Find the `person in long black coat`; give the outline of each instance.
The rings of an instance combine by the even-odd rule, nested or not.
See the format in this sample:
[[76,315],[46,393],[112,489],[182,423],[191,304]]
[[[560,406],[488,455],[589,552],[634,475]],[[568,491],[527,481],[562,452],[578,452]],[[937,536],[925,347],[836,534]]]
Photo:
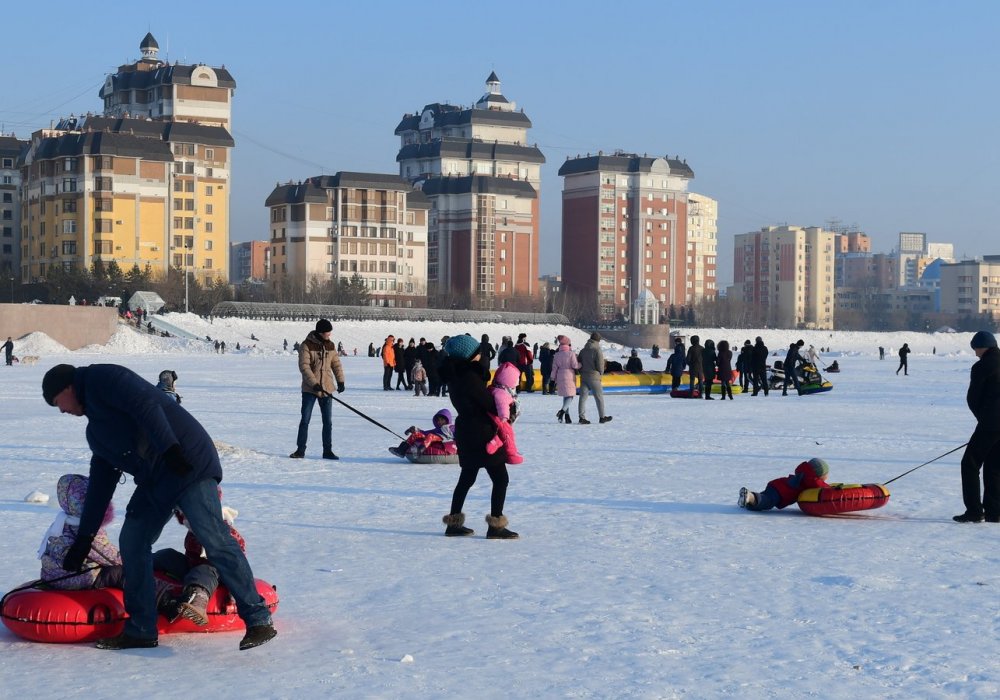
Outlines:
[[509,479],[503,449],[489,454],[485,446],[498,434],[494,420],[497,415],[496,402],[486,386],[490,375],[479,362],[479,343],[466,334],[449,338],[446,348],[449,357],[442,365],[442,379],[447,383],[451,401],[457,413],[455,424],[455,438],[461,472],[453,493],[450,513],[441,519],[446,526],[445,536],[462,536],[475,534],[472,529],[464,527],[465,516],[462,511],[467,494],[476,481],[479,470],[485,468],[492,482],[490,514],[486,516],[488,539],[514,539],[519,535],[507,529],[508,519],[503,513]]
[[551,347],[550,343],[546,342],[539,349],[538,354],[540,365],[540,369],[543,395],[548,394],[555,394],[555,383],[550,380],[552,368],[554,352]]
[[496,356],[496,351],[490,343],[488,334],[483,333],[481,339],[479,350],[479,362],[488,372],[491,367],[491,362]]
[[769,393],[769,387],[767,375],[768,361],[768,355],[769,351],[767,347],[760,336],[756,336],[751,356],[752,377],[754,386],[752,396],[757,396],[762,389],[766,397]]
[[[985,518],[986,522],[1000,523],[1000,355],[994,335],[986,331],[978,331],[970,343],[979,360],[972,366],[967,394],[967,405],[978,422],[961,460],[961,474],[963,499],[966,509],[964,513],[953,518],[957,522],[980,522]],[[980,470],[982,470],[983,492],[980,500]]]

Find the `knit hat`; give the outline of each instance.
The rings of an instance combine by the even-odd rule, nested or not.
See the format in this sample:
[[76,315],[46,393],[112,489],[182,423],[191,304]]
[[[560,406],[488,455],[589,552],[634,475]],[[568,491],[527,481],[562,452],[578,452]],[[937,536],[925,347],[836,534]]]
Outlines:
[[829,474],[829,467],[826,461],[820,458],[811,458],[809,463],[812,467],[816,477],[822,479]]
[[561,345],[567,345],[567,346],[571,345],[571,341],[567,336],[563,335],[559,335],[556,340]]
[[590,336],[590,340],[595,341],[599,341],[603,338],[602,337],[599,332],[594,331]]
[[480,343],[469,335],[459,335],[449,338],[445,345],[445,350],[448,355],[462,359],[469,359],[475,355],[479,350]]
[[994,335],[987,331],[978,331],[973,337],[970,344],[973,349],[986,348],[994,348],[998,347],[996,339]]
[[315,328],[316,332],[321,333],[331,332],[333,329],[332,324],[329,320],[325,319],[320,319],[316,324]]
[[76,367],[68,364],[59,364],[47,371],[43,378],[42,386],[44,399],[50,406],[54,406],[54,398],[73,382]]

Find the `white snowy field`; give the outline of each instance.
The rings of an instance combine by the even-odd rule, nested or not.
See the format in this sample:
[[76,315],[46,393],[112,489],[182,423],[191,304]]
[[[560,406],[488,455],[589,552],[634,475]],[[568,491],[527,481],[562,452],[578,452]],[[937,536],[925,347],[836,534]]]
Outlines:
[[[526,463],[512,468],[506,513],[521,540],[485,541],[490,481],[483,472],[464,507],[475,538],[444,538],[441,518],[448,510],[458,466],[411,465],[386,452],[398,439],[339,406],[334,406],[334,462],[319,459],[319,413],[314,414],[307,460],[292,460],[300,399],[296,358],[280,346],[303,338],[313,324],[232,321],[173,314],[169,320],[193,332],[226,340],[230,353],[218,356],[204,344],[152,338],[122,329],[107,346],[70,353],[40,334],[16,341],[15,354],[39,354],[37,366],[0,367],[0,549],[3,591],[38,576],[35,548],[55,513],[55,482],[63,472],[87,473],[86,419],[61,415],[41,400],[40,378],[54,363],[122,363],[155,382],[160,369],[175,369],[184,403],[222,446],[225,502],[235,508],[255,574],[278,587],[277,639],[258,650],[237,651],[239,634],[162,636],[157,649],[110,653],[84,645],[46,645],[23,641],[0,627],[0,686],[5,697],[62,697],[371,698],[996,698],[1000,692],[1000,551],[997,525],[957,525],[950,517],[962,511],[957,452],[894,482],[885,508],[837,518],[810,518],[796,509],[750,514],[735,507],[739,486],[759,488],[814,455],[829,460],[833,481],[884,482],[965,442],[975,424],[964,403],[970,367],[969,334],[937,335],[699,329],[701,337],[741,342],[760,334],[775,352],[800,336],[842,365],[827,395],[737,397],[734,402],[671,399],[664,396],[608,396],[609,425],[557,423],[558,397],[525,394],[516,435]],[[389,333],[433,339],[464,331],[498,338],[519,328],[442,324],[336,323],[333,337],[360,356],[343,358],[348,390],[339,397],[401,434],[409,424],[424,425],[445,400],[381,391],[381,362],[364,356]],[[909,376],[895,375],[896,357],[878,360],[877,346],[895,350],[905,341],[912,349]],[[549,340],[567,328],[525,326],[531,342]],[[54,497],[48,506],[24,503],[24,496],[36,488]],[[171,523],[160,541],[178,547],[184,532]],[[132,482],[120,486],[114,500],[123,514]],[[665,359],[653,361],[641,350],[647,369],[662,369]],[[605,345],[609,359],[626,353]],[[577,348],[587,335],[571,331]]]

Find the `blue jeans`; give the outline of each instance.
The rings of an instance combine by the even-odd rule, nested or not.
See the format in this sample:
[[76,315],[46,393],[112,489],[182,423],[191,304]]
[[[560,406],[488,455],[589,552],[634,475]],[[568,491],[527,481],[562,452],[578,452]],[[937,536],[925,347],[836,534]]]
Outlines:
[[319,402],[322,419],[322,440],[324,452],[332,451],[332,399],[328,397],[318,397],[313,393],[302,392],[301,417],[297,437],[297,451],[301,453],[305,452],[307,441],[308,429],[315,401]]
[[[271,616],[266,604],[256,589],[253,573],[246,558],[223,519],[216,480],[208,477],[190,486],[179,497],[177,502],[224,584],[236,602],[238,613],[247,627],[270,624]],[[124,632],[135,638],[156,639],[158,635],[152,548],[172,514],[170,509],[163,510],[150,500],[144,487],[137,487],[128,506],[119,541],[125,579],[124,602],[129,615]]]

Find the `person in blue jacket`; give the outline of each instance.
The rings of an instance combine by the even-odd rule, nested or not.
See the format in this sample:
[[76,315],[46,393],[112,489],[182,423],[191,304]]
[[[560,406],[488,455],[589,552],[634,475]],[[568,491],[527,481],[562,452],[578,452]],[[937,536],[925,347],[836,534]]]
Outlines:
[[222,515],[217,486],[222,479],[222,468],[214,443],[202,425],[172,398],[126,367],[106,363],[80,367],[60,363],[45,374],[42,384],[44,400],[64,413],[89,419],[85,435],[91,451],[89,485],[80,519],[77,537],[64,558],[63,567],[68,571],[80,570],[123,472],[131,475],[137,485],[127,508],[119,539],[125,580],[124,603],[129,616],[121,635],[96,642],[101,650],[157,647],[158,641],[152,546],[178,506],[183,512],[236,603],[237,609],[247,628],[239,649],[248,649],[265,643],[276,635],[268,607],[257,590],[251,568]]

